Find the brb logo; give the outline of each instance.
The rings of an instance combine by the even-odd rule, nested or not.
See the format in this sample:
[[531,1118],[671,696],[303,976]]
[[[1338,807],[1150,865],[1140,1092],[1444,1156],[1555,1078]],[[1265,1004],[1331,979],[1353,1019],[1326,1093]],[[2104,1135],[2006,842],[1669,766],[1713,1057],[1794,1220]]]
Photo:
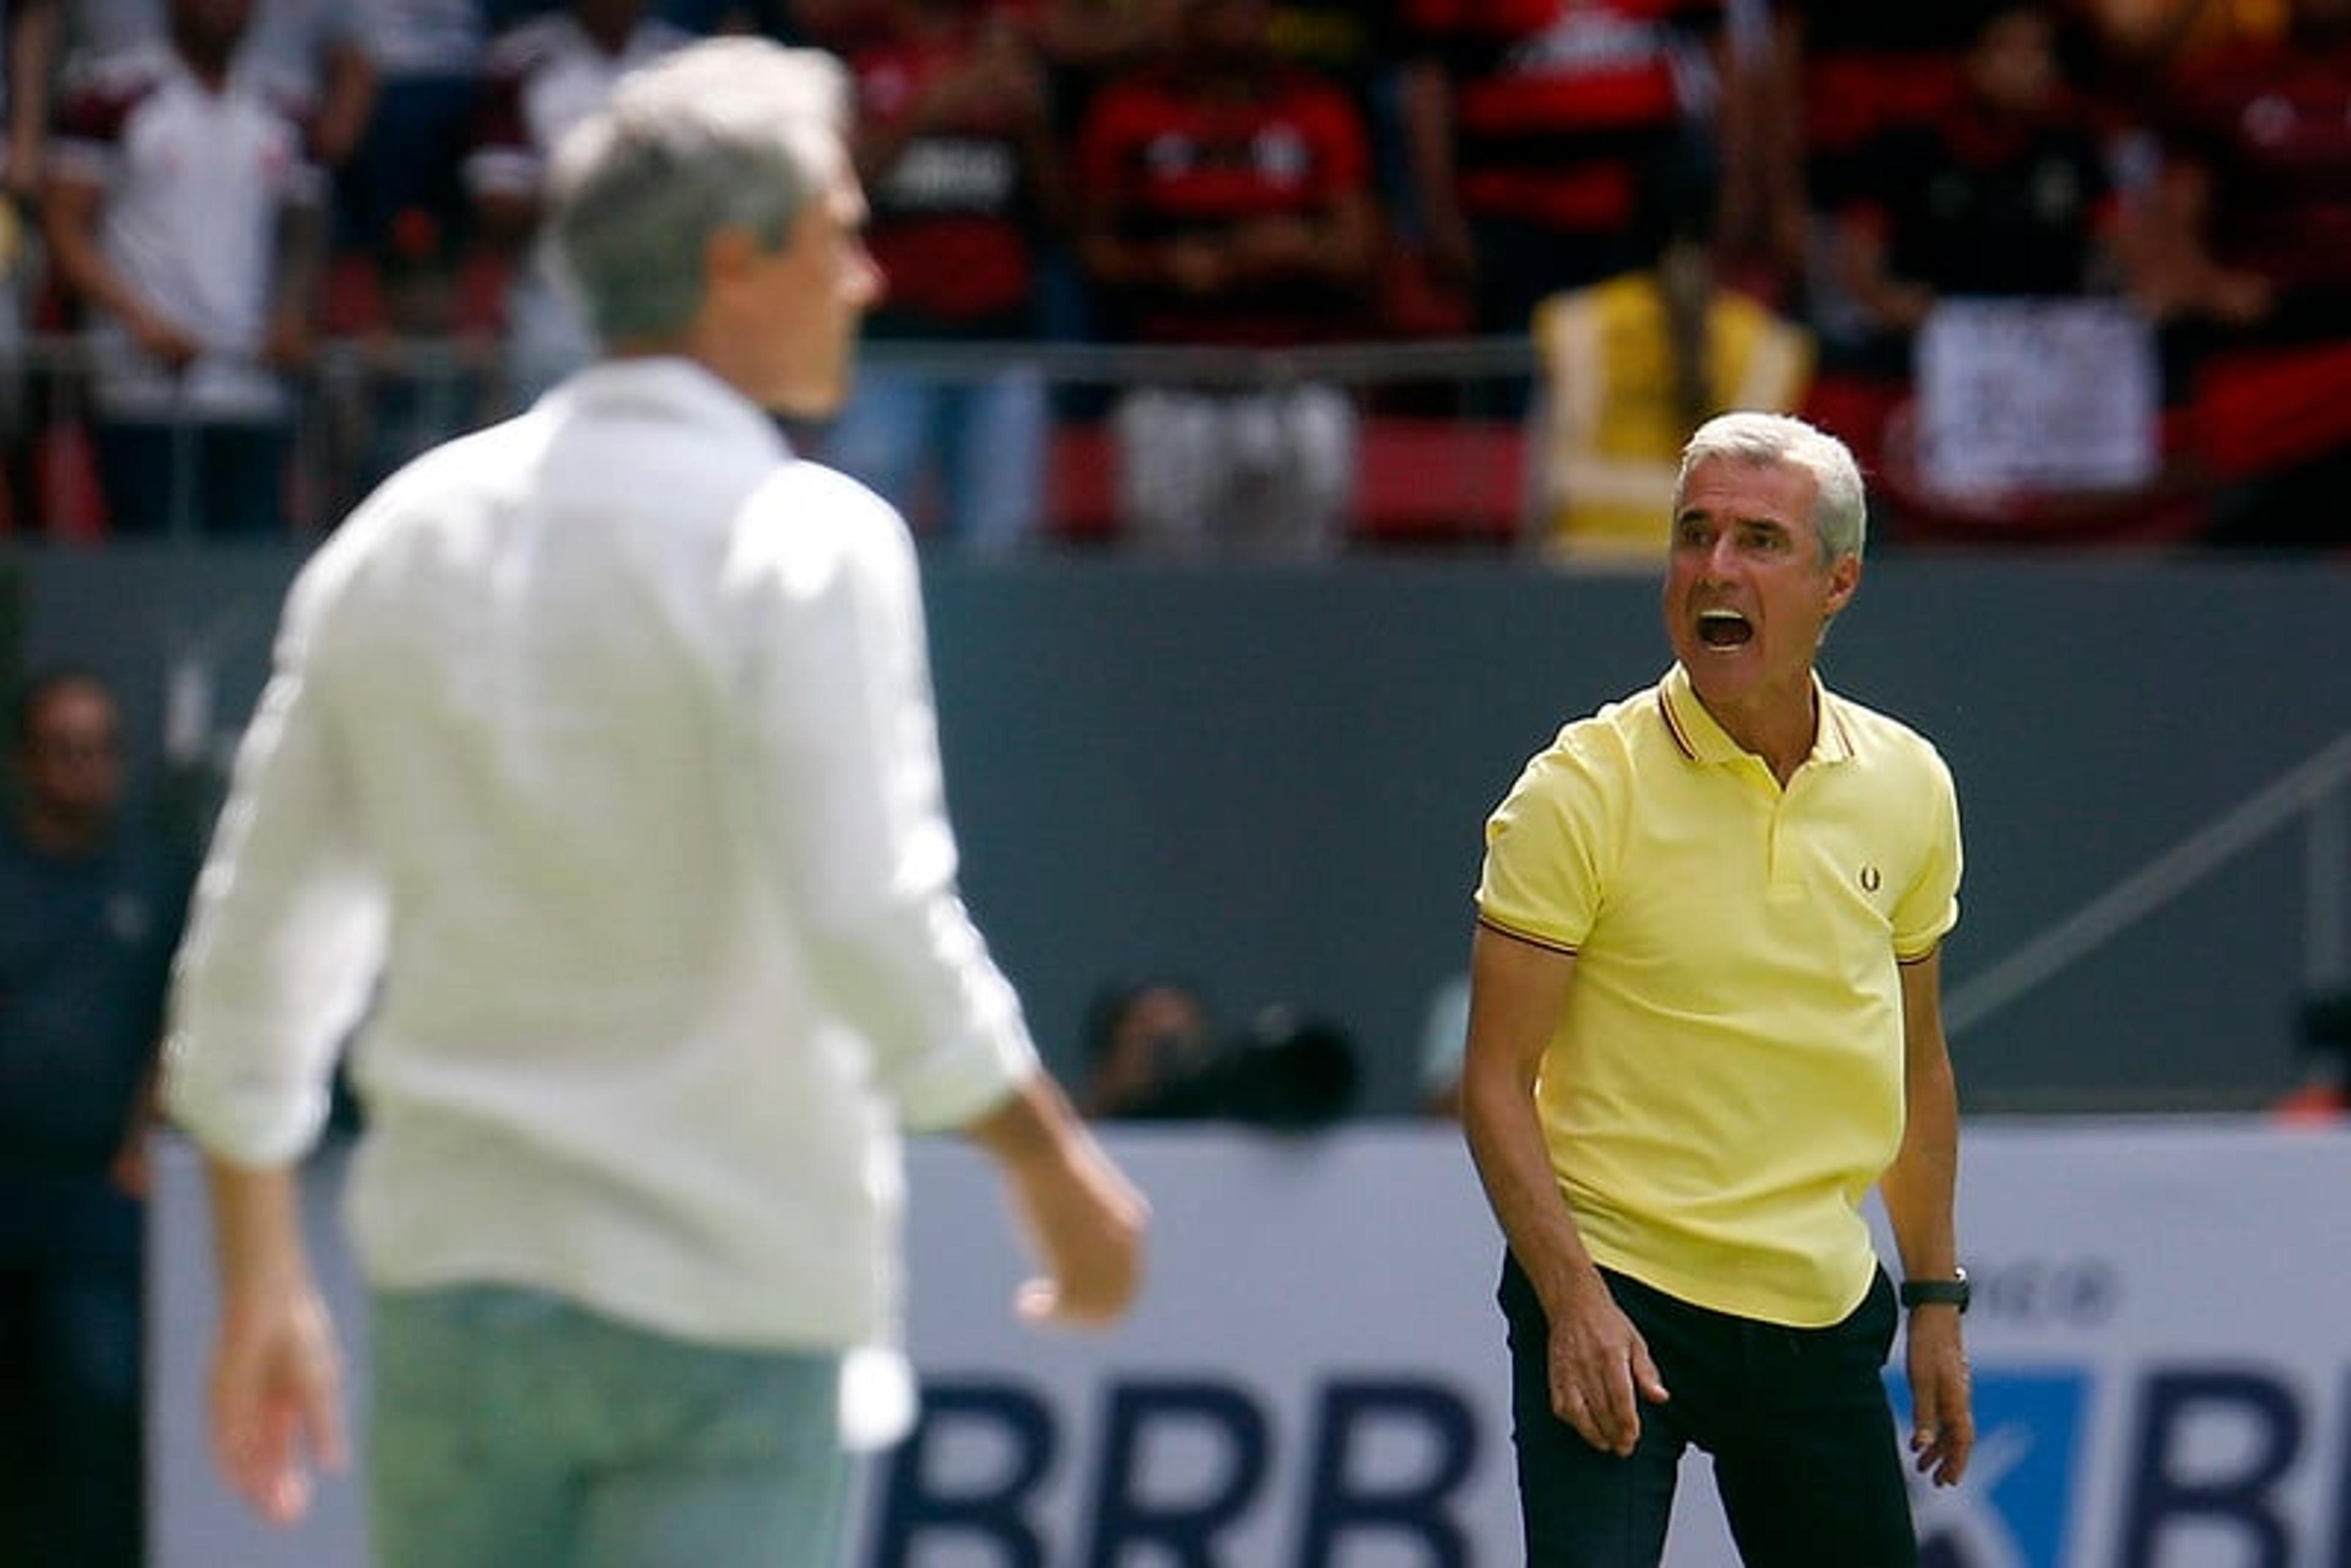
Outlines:
[[[2339,1391],[2266,1367],[2185,1362],[2102,1370],[2121,1400],[2110,1437],[2093,1443],[2091,1419],[2093,1375],[2088,1370],[1980,1371],[1975,1388],[1978,1442],[1966,1482],[1942,1492],[1917,1482],[1912,1491],[1924,1568],[2064,1568],[2095,1561],[2126,1567],[2212,1562],[2241,1568],[2351,1567],[2351,1439],[2331,1463],[2323,1440],[2326,1399]],[[1906,1386],[1897,1374],[1887,1380],[1904,1431],[1909,1417]]]
[[[1465,1395],[1429,1379],[1334,1379],[1322,1385],[1308,1414],[1297,1497],[1270,1496],[1279,1424],[1258,1393],[1224,1379],[1128,1379],[1107,1388],[1097,1442],[1066,1454],[1068,1414],[1039,1390],[1010,1380],[940,1380],[926,1385],[923,1420],[888,1465],[878,1500],[871,1568],[913,1568],[955,1557],[1003,1568],[1041,1568],[1049,1563],[1169,1564],[1169,1568],[1215,1568],[1244,1561],[1236,1542],[1277,1514],[1282,1541],[1266,1559],[1305,1568],[1327,1568],[1370,1546],[1434,1568],[1468,1568],[1475,1559],[1459,1498],[1479,1458],[1479,1420]],[[1076,1471],[1080,1516],[1072,1520],[1046,1501],[1056,1468]]]

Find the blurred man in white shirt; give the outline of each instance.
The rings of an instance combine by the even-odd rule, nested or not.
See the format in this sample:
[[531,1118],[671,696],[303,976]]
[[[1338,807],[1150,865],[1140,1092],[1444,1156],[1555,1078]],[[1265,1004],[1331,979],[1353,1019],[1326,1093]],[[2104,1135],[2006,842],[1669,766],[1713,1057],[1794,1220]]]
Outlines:
[[300,1514],[312,1465],[342,1454],[332,1336],[298,1239],[294,1165],[318,1134],[337,1047],[356,1023],[353,1073],[367,1116],[348,1216],[374,1303],[370,1507],[379,1566],[573,1563],[820,1565],[834,1557],[847,1448],[893,1437],[911,1413],[900,1355],[898,1124],[965,1130],[997,1157],[1043,1268],[1021,1310],[1084,1323],[1115,1319],[1137,1287],[1144,1207],[1041,1071],[1017,999],[962,908],[941,784],[914,550],[902,519],[853,481],[795,458],[768,413],[824,414],[846,392],[858,320],[880,291],[842,141],[845,82],[829,57],[737,38],[693,47],[632,78],[563,147],[553,172],[550,228],[606,351],[519,418],[430,453],[388,482],[316,557],[297,582],[181,960],[166,1069],[168,1104],[208,1154],[225,1305],[213,1376],[212,1436],[226,1478],[268,1517]]

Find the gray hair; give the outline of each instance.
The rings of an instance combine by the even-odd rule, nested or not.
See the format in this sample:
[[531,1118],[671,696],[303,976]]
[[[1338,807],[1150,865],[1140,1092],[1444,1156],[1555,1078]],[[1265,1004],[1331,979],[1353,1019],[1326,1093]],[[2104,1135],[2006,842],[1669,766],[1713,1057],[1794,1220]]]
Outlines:
[[703,303],[705,246],[724,229],[744,229],[768,249],[782,246],[802,208],[823,193],[845,168],[850,89],[845,68],[831,55],[748,37],[723,37],[695,43],[623,78],[602,108],[565,136],[555,155],[549,183],[549,230],[559,266],[597,337],[608,346],[625,341],[667,342],[684,331]]
[[1860,557],[1865,546],[1866,508],[1864,481],[1853,454],[1841,440],[1796,417],[1759,412],[1735,412],[1716,416],[1699,426],[1686,444],[1674,492],[1673,514],[1678,517],[1690,473],[1704,459],[1721,458],[1760,465],[1793,466],[1810,475],[1815,482],[1816,495],[1812,521],[1825,560],[1832,564],[1846,556]]

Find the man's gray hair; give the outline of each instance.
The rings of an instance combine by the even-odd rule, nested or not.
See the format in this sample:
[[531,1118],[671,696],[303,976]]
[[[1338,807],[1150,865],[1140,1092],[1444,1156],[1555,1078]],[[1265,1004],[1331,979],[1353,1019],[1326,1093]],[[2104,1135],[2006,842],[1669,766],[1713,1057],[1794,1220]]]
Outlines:
[[1686,444],[1674,492],[1673,516],[1680,516],[1684,493],[1692,470],[1704,459],[1723,458],[1760,465],[1793,466],[1810,474],[1817,486],[1813,522],[1825,560],[1832,564],[1846,556],[1860,557],[1865,546],[1866,507],[1864,481],[1854,455],[1843,441],[1796,417],[1770,413],[1737,412],[1718,415],[1700,425]]
[[703,303],[705,246],[714,235],[731,227],[746,230],[765,248],[780,247],[804,206],[821,196],[845,168],[850,89],[845,68],[831,55],[748,37],[725,37],[693,44],[622,78],[602,108],[565,136],[555,155],[549,183],[549,226],[559,264],[595,335],[605,344],[670,341],[687,328]]

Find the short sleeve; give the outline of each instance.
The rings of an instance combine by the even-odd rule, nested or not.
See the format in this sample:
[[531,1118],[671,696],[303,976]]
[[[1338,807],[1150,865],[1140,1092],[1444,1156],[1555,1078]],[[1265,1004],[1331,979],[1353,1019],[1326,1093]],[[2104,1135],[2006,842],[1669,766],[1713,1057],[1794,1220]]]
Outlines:
[[1602,903],[1606,790],[1604,778],[1589,751],[1574,743],[1572,728],[1551,748],[1531,760],[1486,825],[1486,852],[1476,901],[1480,921],[1515,936],[1571,953],[1582,946],[1597,917]]
[[1894,912],[1892,925],[1896,957],[1904,963],[1924,958],[1958,923],[1958,892],[1964,861],[1955,787],[1948,767],[1930,748],[1927,752],[1928,810],[1921,813],[1927,828],[1918,871]]

